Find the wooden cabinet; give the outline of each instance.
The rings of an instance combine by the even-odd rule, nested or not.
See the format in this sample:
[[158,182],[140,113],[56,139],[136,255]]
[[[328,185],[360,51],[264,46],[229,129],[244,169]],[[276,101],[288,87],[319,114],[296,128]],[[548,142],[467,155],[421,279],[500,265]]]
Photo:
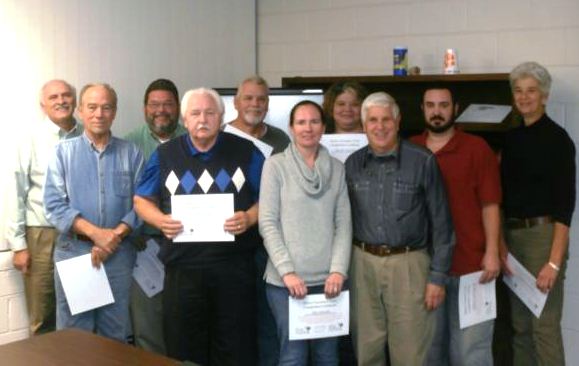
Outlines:
[[[402,120],[401,125],[402,135],[407,136],[421,132],[424,125],[422,114],[420,107],[421,99],[425,88],[436,85],[447,86],[453,89],[460,106],[460,111],[472,104],[491,104],[512,105],[512,97],[507,73],[495,73],[491,74],[424,75],[406,76],[346,76],[324,77],[288,77],[282,78],[282,87],[287,88],[319,88],[325,90],[334,82],[348,80],[354,80],[364,85],[370,92],[384,91],[392,95],[396,100],[401,110]],[[474,123],[462,124],[464,130],[483,136],[495,148],[499,147],[502,133],[517,124],[511,112],[501,124]]]

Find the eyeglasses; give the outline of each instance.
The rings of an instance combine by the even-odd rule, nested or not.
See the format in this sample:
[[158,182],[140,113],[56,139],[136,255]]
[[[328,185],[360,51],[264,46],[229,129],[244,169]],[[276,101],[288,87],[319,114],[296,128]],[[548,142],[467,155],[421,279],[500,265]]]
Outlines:
[[151,102],[146,104],[147,107],[154,110],[163,109],[169,109],[177,107],[175,106],[177,105],[173,102],[167,102],[161,103],[155,102]]

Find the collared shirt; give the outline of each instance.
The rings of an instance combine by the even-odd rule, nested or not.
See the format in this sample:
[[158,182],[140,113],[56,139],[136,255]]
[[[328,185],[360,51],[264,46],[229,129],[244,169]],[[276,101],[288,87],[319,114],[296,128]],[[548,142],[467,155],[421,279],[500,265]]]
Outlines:
[[443,284],[450,267],[455,239],[447,198],[441,175],[434,156],[430,151],[406,141],[400,141],[396,150],[386,156],[376,156],[367,145],[353,154],[346,161],[346,174],[350,195],[355,239],[371,244],[386,244],[393,247],[408,246],[414,248],[428,248],[432,254],[430,283]]
[[39,125],[31,128],[31,134],[21,143],[17,153],[15,164],[11,170],[11,176],[8,183],[7,206],[8,207],[6,237],[13,251],[19,251],[27,248],[25,233],[26,226],[51,226],[45,216],[43,205],[43,190],[45,179],[45,175],[49,159],[52,155],[55,147],[61,140],[69,139],[81,135],[83,131],[83,125],[75,122],[73,129],[67,132],[46,117]]
[[63,142],[57,146],[55,154],[48,167],[44,195],[44,203],[48,220],[64,235],[70,233],[73,222],[76,217],[80,216],[95,225],[102,228],[114,228],[122,221],[134,230],[140,223],[134,211],[132,202],[134,189],[143,167],[143,157],[141,152],[133,143],[111,136],[108,145],[101,151],[97,150],[85,133],[82,136]]
[[[156,150],[150,157],[145,167],[142,178],[135,193],[143,197],[159,197],[162,189],[161,180],[160,164],[158,152]],[[249,174],[247,178],[253,193],[254,201],[258,201],[261,175],[264,160],[264,156],[255,148],[248,168]],[[187,138],[187,143],[192,156],[197,156],[203,161],[210,161],[216,149],[221,142],[221,136],[226,132],[219,132],[216,142],[208,151],[202,152],[196,149],[192,142],[190,137]]]
[[557,222],[570,227],[575,206],[576,194],[576,178],[575,147],[572,140],[564,129],[558,125],[545,114],[537,121],[529,126],[522,125],[506,133],[502,154],[501,167],[504,199],[503,206],[506,218],[530,218],[549,215]]
[[[456,129],[454,134],[446,144],[435,153],[447,190],[456,237],[451,273],[455,275],[462,275],[480,270],[483,257],[486,251],[486,239],[483,222],[483,208],[485,204],[501,204],[501,193],[498,162],[497,158],[485,141],[481,138]],[[411,141],[419,145],[426,146],[428,134],[425,130],[423,134],[412,137]]]
[[[123,138],[134,143],[142,150],[145,159],[147,160],[155,150],[163,141],[160,140],[157,135],[152,132],[147,124],[143,124],[132,131]],[[170,138],[171,139],[181,135],[188,132],[179,122],[176,128],[171,135]]]

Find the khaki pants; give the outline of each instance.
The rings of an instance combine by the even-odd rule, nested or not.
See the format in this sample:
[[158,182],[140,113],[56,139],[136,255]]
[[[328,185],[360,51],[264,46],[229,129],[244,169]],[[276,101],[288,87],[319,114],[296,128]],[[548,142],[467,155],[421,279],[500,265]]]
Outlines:
[[430,258],[425,250],[417,251],[385,257],[379,257],[362,251],[359,247],[354,247],[351,274],[352,280],[351,293],[352,317],[351,321],[353,341],[359,365],[377,366],[386,364],[384,348],[388,341],[391,365],[422,366],[432,341],[434,325],[434,314],[426,310],[424,303],[424,296],[429,272]]
[[53,254],[55,242],[58,234],[54,228],[44,227],[26,227],[26,239],[31,261],[29,271],[24,275],[25,293],[30,325],[30,335],[36,335],[49,332],[55,330],[55,302],[54,279],[54,269]]
[[[510,291],[511,315],[514,334],[513,340],[514,366],[528,366],[541,365],[556,366],[565,364],[561,327],[564,282],[566,263],[566,258],[561,265],[561,269],[555,283],[548,296],[547,301],[539,319],[537,319],[519,299],[519,298]],[[553,231],[553,224],[548,224],[526,229],[506,230],[506,236],[507,244],[510,252],[536,277],[540,270],[549,260]]]

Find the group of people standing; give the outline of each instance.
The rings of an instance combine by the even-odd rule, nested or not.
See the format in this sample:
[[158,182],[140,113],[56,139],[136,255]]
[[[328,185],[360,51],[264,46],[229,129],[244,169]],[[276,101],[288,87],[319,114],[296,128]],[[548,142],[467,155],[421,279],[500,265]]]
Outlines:
[[[355,363],[362,365],[402,365],[492,365],[493,320],[463,329],[459,328],[458,291],[460,276],[479,271],[481,284],[511,272],[506,253],[511,252],[537,279],[537,287],[549,296],[541,317],[536,319],[518,298],[512,295],[514,365],[564,365],[564,354],[560,328],[569,228],[575,203],[575,152],[572,140],[544,111],[552,81],[546,69],[533,62],[518,65],[511,73],[514,106],[523,123],[507,133],[499,158],[481,138],[463,132],[454,124],[460,105],[451,88],[445,85],[430,85],[421,96],[426,131],[408,141],[400,138],[401,113],[395,100],[385,92],[370,93],[354,82],[337,83],[327,91],[323,107],[309,100],[295,104],[289,115],[290,140],[284,132],[264,122],[268,109],[268,85],[257,75],[240,82],[234,104],[239,116],[228,125],[273,147],[273,155],[267,158],[251,141],[223,131],[224,104],[216,91],[204,88],[188,90],[180,101],[176,85],[162,78],[151,83],[144,94],[145,124],[121,140],[110,134],[118,97],[108,84],[89,84],[80,91],[77,123],[73,116],[77,99],[74,88],[62,80],[52,80],[42,87],[40,103],[47,120],[30,134],[30,142],[21,146],[15,169],[8,238],[14,252],[14,266],[24,273],[32,335],[68,327],[82,328],[124,342],[131,332],[138,347],[202,365],[332,365]],[[308,294],[321,293],[332,299],[346,289],[350,290],[351,339],[326,338],[306,341],[289,340],[289,298],[302,299]],[[172,196],[230,193],[234,198],[234,213],[222,227],[236,238],[231,242],[173,243],[184,224],[171,216]],[[116,303],[80,314],[71,315],[58,273],[53,273],[53,262],[90,253],[94,266],[105,265]],[[152,239],[160,245],[159,257],[165,266],[164,292],[149,298],[131,278],[136,255]],[[320,143],[323,133],[365,133],[369,144],[355,152],[342,164]]]

